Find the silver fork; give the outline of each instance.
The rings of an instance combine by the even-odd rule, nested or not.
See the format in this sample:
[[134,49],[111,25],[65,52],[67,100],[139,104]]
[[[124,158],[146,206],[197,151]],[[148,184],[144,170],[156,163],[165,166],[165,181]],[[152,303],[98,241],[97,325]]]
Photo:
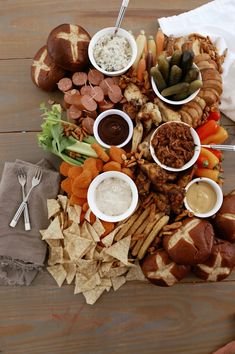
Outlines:
[[39,169],[37,169],[35,174],[32,180],[32,183],[30,188],[27,194],[20,205],[13,218],[10,223],[11,228],[12,227],[15,227],[18,222],[19,219],[25,207],[31,193],[31,192],[35,186],[36,187],[40,182],[42,177],[42,171]]
[[[25,173],[23,169],[19,169],[18,174],[18,180],[22,188],[22,197],[24,201],[25,195],[25,187],[24,189],[26,182],[26,177]],[[24,216],[25,230],[28,231],[31,229],[29,215],[28,208],[28,204],[26,203],[24,210]]]

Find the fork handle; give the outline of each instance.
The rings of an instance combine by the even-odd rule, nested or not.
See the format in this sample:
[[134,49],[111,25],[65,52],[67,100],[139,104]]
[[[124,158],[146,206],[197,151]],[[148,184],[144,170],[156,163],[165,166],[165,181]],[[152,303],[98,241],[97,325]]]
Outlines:
[[26,201],[23,201],[20,205],[13,218],[10,223],[10,226],[14,228],[17,224],[20,217],[23,211],[24,210],[27,203]]
[[25,203],[24,214],[25,230],[27,231],[31,230],[31,228],[29,216],[28,206],[27,202]]

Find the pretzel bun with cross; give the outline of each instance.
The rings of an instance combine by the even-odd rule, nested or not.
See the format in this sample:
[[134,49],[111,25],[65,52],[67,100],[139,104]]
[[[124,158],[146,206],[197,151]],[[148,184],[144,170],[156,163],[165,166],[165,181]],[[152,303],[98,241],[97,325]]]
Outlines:
[[40,88],[46,91],[52,91],[57,89],[57,84],[59,80],[65,76],[65,70],[55,64],[55,63],[49,55],[46,46],[42,46],[39,50],[34,57],[33,62],[31,66],[31,73],[32,81]]
[[179,264],[188,265],[194,265],[205,261],[209,256],[211,252],[213,244],[214,238],[214,231],[212,225],[207,221],[195,217],[191,218],[187,218],[183,220],[182,224],[179,228],[175,230],[169,235],[164,236],[163,242],[163,246],[173,261]]
[[190,266],[180,265],[176,264],[175,262],[170,259],[166,251],[162,249],[156,251],[152,254],[148,254],[144,259],[141,264],[141,268],[146,278],[151,282],[157,285],[164,286],[171,286],[182,279],[188,274],[190,270]]
[[64,69],[72,72],[79,71],[83,69],[87,66],[89,62],[88,55],[88,47],[91,37],[85,29],[78,25],[66,24],[62,24],[52,30],[48,37],[47,44],[48,51],[50,55],[56,63],[58,65]]
[[231,193],[224,197],[222,206],[221,207],[214,220],[215,226],[219,233],[221,237],[221,238],[226,239],[226,240],[231,242],[235,242],[235,191],[231,192]]
[[206,261],[193,267],[193,272],[200,278],[209,281],[220,281],[226,278],[230,274],[232,270],[235,265],[235,246],[228,242],[220,239],[216,239],[215,244],[212,249],[211,255],[209,257]]

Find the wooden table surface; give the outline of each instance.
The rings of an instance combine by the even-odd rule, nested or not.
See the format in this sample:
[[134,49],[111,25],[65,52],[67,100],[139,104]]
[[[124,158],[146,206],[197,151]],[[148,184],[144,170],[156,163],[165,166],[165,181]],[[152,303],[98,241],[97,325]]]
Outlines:
[[[191,277],[170,288],[163,288],[140,282],[129,282],[116,293],[112,292],[104,294],[95,306],[86,305],[82,295],[73,295],[73,286],[64,286],[59,289],[48,273],[42,272],[30,287],[0,287],[0,353],[9,354],[39,354],[43,353],[52,354],[101,354],[106,353],[143,354],[209,354],[235,337],[235,271],[229,278],[219,283],[205,283],[195,278]],[[44,44],[51,29],[62,23],[74,23],[82,25],[92,34],[101,28],[114,25],[121,0],[104,1],[92,0],[0,0],[0,175],[5,161],[13,161],[18,158],[36,163],[44,155],[41,149],[37,146],[36,135],[40,128],[41,121],[38,107],[40,103],[54,97],[36,88],[32,83],[30,77],[30,65],[35,52]],[[135,34],[141,29],[145,29],[148,34],[155,34],[158,17],[174,15],[198,7],[208,1],[202,0],[131,0],[122,27],[132,30]],[[235,159],[227,152],[224,160],[225,178],[224,191],[227,192],[235,187],[234,179]],[[229,131],[231,143],[235,144],[235,125],[225,118],[224,125]]]

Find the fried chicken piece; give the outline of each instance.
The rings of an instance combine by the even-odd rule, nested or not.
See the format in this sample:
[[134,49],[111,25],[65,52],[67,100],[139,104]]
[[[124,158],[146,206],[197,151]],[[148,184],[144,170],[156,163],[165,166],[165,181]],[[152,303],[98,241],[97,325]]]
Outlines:
[[149,194],[151,182],[145,174],[140,170],[137,175],[137,177],[135,181],[135,183],[137,187],[140,197],[145,197]]
[[185,194],[185,190],[179,186],[175,185],[170,189],[168,193],[169,200],[171,207],[172,212],[176,214],[177,215],[181,213],[183,209],[184,205],[183,201],[184,201]]
[[176,173],[168,172],[156,164],[154,163],[145,163],[142,165],[140,165],[141,170],[142,170],[152,183],[157,189],[161,186],[168,181],[175,181],[177,177],[177,175]]
[[132,120],[136,120],[135,119],[139,111],[139,107],[133,102],[127,102],[125,103],[124,103],[122,108],[125,113],[127,113]]

